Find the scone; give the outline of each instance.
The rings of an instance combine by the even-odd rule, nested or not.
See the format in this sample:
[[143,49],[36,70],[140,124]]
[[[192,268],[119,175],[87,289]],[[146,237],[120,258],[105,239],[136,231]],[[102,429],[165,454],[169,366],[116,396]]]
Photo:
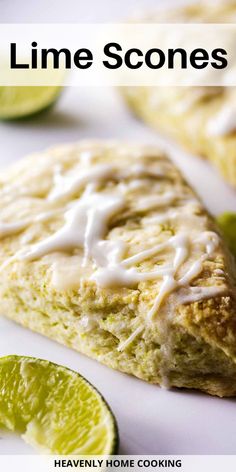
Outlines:
[[82,142],[74,145],[61,146],[29,157],[0,174],[0,233],[1,237],[0,258],[1,281],[0,288],[0,310],[2,314],[29,328],[52,338],[89,356],[115,369],[128,373],[155,384],[200,389],[213,395],[228,396],[236,394],[236,327],[235,268],[213,221],[204,209],[194,193],[168,158],[155,147],[112,142]]
[[[177,140],[189,150],[210,160],[218,169],[224,177],[232,186],[236,187],[236,87],[122,87],[121,90],[127,101],[135,113],[151,125]],[[171,23],[189,23],[193,22],[198,23],[223,23],[236,22],[236,0],[231,1],[213,2],[201,1],[194,4],[160,12],[145,21]]]

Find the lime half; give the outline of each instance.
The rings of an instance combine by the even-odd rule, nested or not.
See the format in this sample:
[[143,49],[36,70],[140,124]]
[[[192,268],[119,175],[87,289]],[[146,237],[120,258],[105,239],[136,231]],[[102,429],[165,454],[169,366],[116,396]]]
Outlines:
[[0,358],[0,425],[12,431],[18,432],[28,444],[41,449],[43,453],[61,454],[66,455],[71,454],[88,455],[113,454],[117,453],[118,443],[118,433],[116,423],[111,411],[103,398],[93,386],[76,372],[47,361],[28,357],[14,356]]
[[226,212],[216,218],[221,229],[226,241],[227,242],[230,249],[234,256],[236,257],[236,213],[230,212]]
[[54,86],[0,86],[0,119],[7,120],[11,120],[18,119],[33,115],[47,108],[55,102],[63,87],[56,85]]

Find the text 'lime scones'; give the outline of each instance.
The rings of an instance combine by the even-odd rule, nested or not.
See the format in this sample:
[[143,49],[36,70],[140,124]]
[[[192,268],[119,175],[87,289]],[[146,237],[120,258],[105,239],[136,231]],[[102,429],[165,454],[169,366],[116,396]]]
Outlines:
[[83,142],[69,146],[64,146],[31,156],[2,173],[0,177],[0,262],[1,266],[0,305],[1,313],[32,329],[55,339],[112,367],[137,376],[150,382],[170,386],[198,388],[219,396],[236,394],[236,341],[235,268],[211,219],[172,163],[158,150],[152,147],[110,142]]
[[[177,140],[192,152],[210,160],[230,184],[236,187],[236,94],[235,87],[211,86],[199,87],[195,86],[189,87],[122,87],[122,93],[134,112],[151,125]],[[236,15],[236,0],[226,0],[221,2],[212,2],[200,1],[196,3],[175,8],[168,8],[159,10],[150,17],[145,18],[145,23],[235,23]],[[204,82],[204,74],[208,73],[206,68],[201,72]],[[234,74],[233,67],[227,74]]]

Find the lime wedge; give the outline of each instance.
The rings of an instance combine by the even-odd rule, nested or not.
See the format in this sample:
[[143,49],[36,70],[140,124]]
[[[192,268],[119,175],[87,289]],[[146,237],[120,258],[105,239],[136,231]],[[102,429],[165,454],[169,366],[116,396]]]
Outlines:
[[111,411],[103,398],[93,386],[77,373],[73,371],[45,360],[18,356],[7,356],[0,359],[0,425],[10,430],[20,433],[25,441],[29,444],[40,449],[43,453],[61,454],[66,455],[71,454],[88,455],[113,454],[117,453],[118,443],[118,433],[116,423]]
[[47,108],[55,102],[63,88],[57,85],[55,86],[0,86],[0,119],[7,120],[24,118],[35,114]]
[[236,213],[230,212],[226,212],[218,216],[217,220],[220,227],[227,243],[231,251],[236,258]]

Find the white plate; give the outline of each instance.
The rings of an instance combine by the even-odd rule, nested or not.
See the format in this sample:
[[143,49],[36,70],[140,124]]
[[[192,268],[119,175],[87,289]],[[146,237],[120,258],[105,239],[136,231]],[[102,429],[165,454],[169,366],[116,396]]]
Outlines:
[[[0,317],[0,355],[14,354],[31,355],[51,360],[77,370],[98,388],[110,404],[118,420],[121,442],[120,453],[125,454],[235,454],[235,435],[236,413],[234,400],[215,398],[195,392],[179,391],[166,391],[129,376],[111,370],[77,353]],[[67,89],[55,109],[49,113],[28,122],[21,122],[14,124],[0,124],[0,140],[1,144],[0,165],[5,165],[22,157],[28,152],[37,151],[50,145],[77,140],[81,138],[119,138],[156,143],[160,141],[156,134],[130,115],[115,91],[107,89]],[[170,143],[165,142],[166,146],[174,151],[174,158],[203,199],[210,211],[216,214],[225,210],[236,210],[236,193],[225,184],[209,164],[175,149]],[[32,453],[31,449],[18,438],[1,433],[0,453]]]

